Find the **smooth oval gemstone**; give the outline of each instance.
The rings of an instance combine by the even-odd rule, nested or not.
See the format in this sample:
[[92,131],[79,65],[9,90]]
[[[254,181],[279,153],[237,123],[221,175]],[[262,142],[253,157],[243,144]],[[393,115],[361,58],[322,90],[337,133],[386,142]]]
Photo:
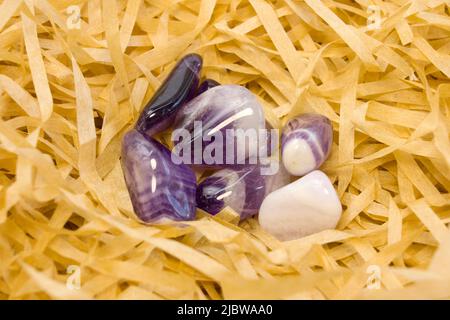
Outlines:
[[172,124],[177,112],[184,104],[195,96],[199,80],[199,76],[202,65],[202,58],[196,54],[188,54],[179,61],[142,111],[135,127],[140,132],[151,136],[166,129]]
[[221,84],[212,79],[205,79],[199,86],[198,90],[197,91],[197,95],[199,95],[208,90]]
[[[225,207],[229,206],[240,215],[241,219],[249,218],[257,213],[264,198],[267,194],[289,183],[290,178],[286,171],[281,167],[276,166],[277,172],[266,172],[262,170],[263,166],[259,165],[252,165],[239,170],[227,169],[223,169],[216,172],[204,180],[198,185],[196,199],[197,203],[197,207],[209,213],[214,215],[221,211]],[[264,167],[269,170],[269,166]]]
[[[205,79],[199,86],[197,91],[197,95],[199,95],[208,90],[215,87],[220,86],[220,83],[215,80],[211,79]],[[272,136],[270,130],[273,129],[269,122],[266,121],[267,137],[267,155],[270,156],[272,155],[272,151],[278,148],[278,142],[275,142],[273,146],[272,145]],[[277,138],[278,141],[278,132],[276,136]]]
[[[276,141],[272,147],[272,138],[271,131],[269,130],[273,129],[269,122],[265,121],[265,126],[267,130],[267,155],[270,156],[272,155],[272,151],[278,148],[278,140],[279,136],[277,131],[276,137]],[[200,85],[198,91],[197,90],[197,95],[199,95],[208,90],[219,85],[220,85],[220,83],[214,80],[210,79],[205,79]]]
[[134,129],[125,134],[122,142],[121,161],[126,183],[135,212],[139,218],[145,222],[154,222],[165,219],[178,220],[192,220],[195,216],[195,202],[196,180],[194,172],[187,166],[183,164],[175,164],[172,160],[172,153],[164,146],[153,138],[143,135]]
[[282,159],[285,167],[292,175],[300,176],[312,171],[320,167],[330,154],[333,137],[333,132],[330,120],[321,115],[308,113],[299,116],[290,120],[283,129],[281,140],[282,152]]
[[206,166],[214,168],[234,167],[247,164],[256,164],[258,159],[260,142],[266,137],[264,113],[261,106],[254,95],[244,87],[235,85],[219,85],[208,90],[190,101],[178,112],[172,136],[175,146],[174,152],[183,158],[184,163]]
[[259,222],[262,228],[280,240],[291,240],[299,238],[328,229],[335,228],[342,214],[342,207],[335,190],[328,177],[321,171],[315,170],[301,178],[271,193],[264,199],[259,212]]

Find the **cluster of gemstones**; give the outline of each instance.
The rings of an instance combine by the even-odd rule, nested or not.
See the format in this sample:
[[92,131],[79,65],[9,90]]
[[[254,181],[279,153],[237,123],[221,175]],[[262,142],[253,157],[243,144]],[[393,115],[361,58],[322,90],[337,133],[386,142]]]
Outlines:
[[[281,143],[282,164],[272,157],[269,162],[258,161],[244,164],[236,163],[236,157],[240,150],[246,159],[250,159],[263,150],[269,155],[278,155],[278,150],[270,143],[261,143],[258,138],[251,142],[263,147],[254,148],[239,145],[235,139],[227,140],[222,145],[223,149],[213,151],[215,162],[196,158],[193,151],[198,144],[205,150],[212,147],[214,140],[209,137],[219,133],[225,136],[227,130],[265,130],[268,126],[265,120],[263,110],[256,97],[244,87],[235,85],[222,85],[208,78],[199,84],[203,58],[196,54],[188,54],[180,60],[143,110],[134,128],[124,135],[122,145],[121,162],[129,194],[136,214],[143,222],[160,222],[166,219],[182,221],[195,219],[196,207],[214,215],[227,206],[236,211],[244,219],[259,213],[259,222],[263,228],[281,240],[296,239],[326,229],[335,227],[340,217],[342,208],[332,184],[326,175],[318,169],[330,154],[333,133],[330,121],[321,115],[313,114],[304,114],[290,120],[282,130]],[[175,147],[172,151],[156,140],[153,136],[169,128],[188,133],[191,138],[173,142]],[[217,170],[198,183],[194,172],[196,168]],[[271,174],[261,174],[262,170],[272,165],[275,160],[278,170]],[[173,151],[184,147],[182,157]],[[201,123],[202,129],[199,134],[196,128],[196,123]],[[292,183],[293,176],[304,176]]]

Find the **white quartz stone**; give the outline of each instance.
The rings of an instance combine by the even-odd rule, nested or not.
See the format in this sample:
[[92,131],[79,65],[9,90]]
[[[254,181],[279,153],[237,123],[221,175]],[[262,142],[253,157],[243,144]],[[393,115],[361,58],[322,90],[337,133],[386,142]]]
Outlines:
[[335,228],[342,214],[342,206],[334,188],[329,179],[322,171],[315,170],[301,178],[269,194],[264,200],[260,208],[259,215],[259,222],[262,228],[280,240],[291,240],[299,238],[328,229]]

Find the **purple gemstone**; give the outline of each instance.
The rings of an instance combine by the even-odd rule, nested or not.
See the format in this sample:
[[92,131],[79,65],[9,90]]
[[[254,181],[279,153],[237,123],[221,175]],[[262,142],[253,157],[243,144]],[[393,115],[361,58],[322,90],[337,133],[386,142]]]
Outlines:
[[196,178],[194,172],[187,166],[183,164],[175,164],[172,160],[177,158],[164,146],[152,138],[144,135],[134,129],[125,134],[122,142],[121,161],[125,179],[134,209],[138,217],[145,222],[153,222],[166,218],[173,220],[192,220],[195,216],[195,206]]
[[308,113],[299,116],[290,120],[283,129],[281,140],[282,148],[282,157],[285,168],[292,174],[299,176],[306,174],[320,167],[330,154],[333,137],[333,132],[331,123],[328,118],[317,114],[312,114]]
[[[213,215],[219,213],[224,207],[228,206],[240,214],[241,220],[254,215],[258,212],[260,206],[266,195],[290,182],[290,177],[280,163],[277,172],[264,171],[262,165],[247,166],[246,168],[236,170],[230,169],[223,169],[216,172],[204,180],[198,185],[196,199],[197,203],[197,207]],[[269,170],[269,165],[264,167]]]
[[183,158],[184,163],[205,166],[212,168],[236,168],[246,164],[256,164],[261,153],[260,146],[266,149],[266,136],[264,115],[261,106],[254,95],[244,87],[235,85],[219,85],[208,90],[187,103],[178,113],[176,119],[172,137],[175,145],[174,152]]
[[145,107],[142,112],[136,124],[135,129],[150,136],[166,129],[172,124],[177,112],[184,104],[195,96],[199,80],[199,76],[202,65],[202,58],[196,54],[188,54],[180,60]]
[[205,79],[200,85],[197,91],[197,95],[199,95],[208,90],[221,84],[212,79]]

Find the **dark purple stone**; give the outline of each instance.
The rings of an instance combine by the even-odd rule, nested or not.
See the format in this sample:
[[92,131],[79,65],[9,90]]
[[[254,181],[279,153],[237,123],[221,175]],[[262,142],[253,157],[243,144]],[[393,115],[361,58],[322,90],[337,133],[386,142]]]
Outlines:
[[121,163],[127,186],[135,212],[139,218],[145,222],[154,222],[166,218],[173,220],[192,220],[195,216],[195,206],[196,178],[194,172],[187,166],[183,164],[175,164],[173,160],[177,158],[165,146],[152,138],[142,134],[134,129],[125,134],[122,143]]
[[144,108],[136,124],[135,129],[150,136],[166,129],[172,124],[177,112],[184,104],[195,96],[199,80],[199,76],[202,65],[202,58],[196,54],[188,54],[181,59],[174,68],[148,103]]
[[214,174],[206,178],[203,182],[199,184],[197,188],[196,199],[197,206],[203,210],[211,214],[216,214],[222,210],[225,206],[225,201],[219,197],[227,191],[228,183],[226,176],[218,174]]
[[294,118],[288,121],[283,130],[281,138],[281,143],[283,163],[288,171],[294,175],[303,175],[320,167],[330,154],[333,137],[333,132],[331,123],[329,119],[321,115],[317,114],[307,113]]
[[198,185],[196,197],[197,207],[211,214],[215,215],[228,205],[234,210],[244,219],[257,214],[262,202],[267,194],[281,187],[289,182],[289,176],[280,163],[277,173],[267,174],[263,174],[262,165],[255,165],[236,170],[230,169],[223,169],[216,172],[204,180]]
[[200,85],[197,91],[197,95],[199,95],[208,90],[221,84],[212,79],[205,79]]

